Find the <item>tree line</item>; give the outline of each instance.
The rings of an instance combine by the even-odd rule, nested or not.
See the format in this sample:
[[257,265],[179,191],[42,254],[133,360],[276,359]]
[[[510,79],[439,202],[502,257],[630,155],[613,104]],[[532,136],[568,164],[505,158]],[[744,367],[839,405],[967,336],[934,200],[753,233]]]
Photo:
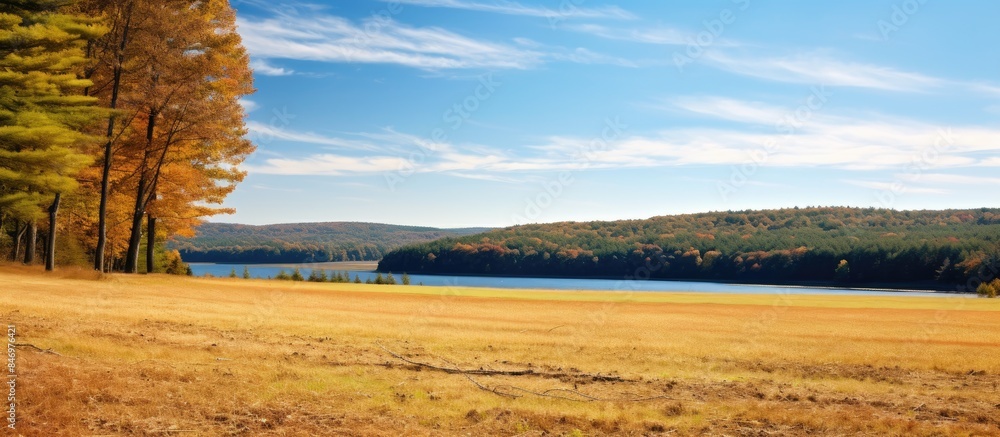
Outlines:
[[206,223],[198,228],[198,234],[193,237],[177,237],[167,247],[178,250],[183,259],[190,262],[258,263],[280,263],[358,261],[376,261],[395,248],[408,244],[431,241],[448,236],[460,236],[484,232],[486,228],[450,229],[351,222],[324,222],[265,225],[260,226],[222,223]]
[[232,211],[219,206],[246,174],[237,167],[255,149],[246,136],[241,98],[253,92],[249,58],[236,31],[235,12],[227,0],[162,0],[153,2],[136,0],[21,0],[0,4],[0,171],[0,248],[12,259],[34,264],[41,240],[46,267],[51,270],[56,263],[92,265],[95,270],[128,272],[153,271],[179,263],[179,254],[164,251],[163,244],[171,235],[190,235],[204,217]]
[[386,255],[379,264],[379,271],[405,271],[417,273],[537,276],[721,280],[754,283],[824,282],[847,284],[884,284],[899,283],[938,288],[955,288],[974,293],[980,284],[996,278],[1000,264],[1000,209],[929,211],[899,211],[884,209],[834,208],[797,208],[779,210],[722,212],[659,217],[641,220],[523,225],[465,237],[445,239],[403,247]]
[[[374,279],[369,277],[364,281],[361,280],[359,275],[355,274],[353,281],[349,272],[344,272],[334,271],[329,273],[324,269],[312,269],[307,277],[302,274],[299,268],[294,268],[290,274],[282,268],[273,278],[268,276],[268,279],[304,282],[302,281],[324,283],[345,283],[387,285],[395,285],[398,283],[392,273],[387,273],[384,277],[381,273],[377,273]],[[242,274],[238,275],[234,267],[227,276],[231,278],[253,279],[248,267],[244,266]],[[411,285],[411,280],[408,274],[404,272],[401,277],[401,285]],[[208,278],[212,275],[206,275]]]

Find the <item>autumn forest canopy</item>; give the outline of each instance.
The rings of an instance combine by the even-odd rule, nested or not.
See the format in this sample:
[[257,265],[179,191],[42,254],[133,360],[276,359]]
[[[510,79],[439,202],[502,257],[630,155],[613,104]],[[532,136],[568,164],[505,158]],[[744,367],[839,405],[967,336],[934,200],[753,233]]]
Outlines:
[[885,285],[904,284],[908,286],[974,292],[980,283],[996,277],[1000,259],[1000,209],[921,211],[845,208],[797,208],[777,210],[709,213],[607,222],[572,222],[518,226],[465,237],[450,238],[405,247],[387,254],[379,264],[379,271],[422,273],[623,278],[628,279],[677,279],[727,280],[751,283],[820,282]]
[[168,247],[179,251],[184,260],[191,262],[251,263],[286,263],[354,261],[377,261],[386,253],[403,245],[430,241],[450,236],[461,236],[483,232],[489,229],[482,228],[442,229],[423,227],[351,222],[329,222],[264,225],[259,226],[218,223],[207,223],[198,227],[196,236],[177,238],[168,243]]
[[4,2],[0,7],[0,228],[0,248],[11,259],[33,264],[41,246],[47,267],[59,264],[87,264],[101,271],[152,271],[179,264],[178,255],[163,251],[163,242],[175,235],[190,235],[204,217],[229,211],[219,206],[246,174],[238,166],[255,148],[245,137],[244,111],[238,99],[253,92],[249,60],[235,26],[235,13],[227,0],[180,1],[96,0],[40,0]]

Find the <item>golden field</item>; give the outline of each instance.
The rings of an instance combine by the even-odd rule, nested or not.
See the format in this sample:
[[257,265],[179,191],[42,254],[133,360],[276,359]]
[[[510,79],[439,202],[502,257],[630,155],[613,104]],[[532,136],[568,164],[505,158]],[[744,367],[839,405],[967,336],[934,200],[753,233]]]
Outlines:
[[159,275],[94,277],[85,271],[44,274],[35,268],[0,267],[0,323],[17,327],[17,427],[12,435],[509,435],[1000,435],[1000,301],[968,298],[521,291],[437,287],[294,283],[258,280],[177,278]]

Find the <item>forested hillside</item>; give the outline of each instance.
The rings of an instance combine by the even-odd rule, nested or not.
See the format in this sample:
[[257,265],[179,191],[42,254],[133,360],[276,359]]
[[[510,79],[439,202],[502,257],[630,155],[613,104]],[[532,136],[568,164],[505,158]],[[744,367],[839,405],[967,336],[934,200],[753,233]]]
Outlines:
[[404,245],[430,241],[444,237],[469,235],[484,232],[488,228],[447,229],[352,222],[328,222],[266,225],[258,226],[235,224],[207,223],[199,227],[194,238],[179,238],[170,243],[169,247],[179,250],[183,259],[189,262],[219,262],[264,263],[347,261],[376,261],[389,251]]
[[833,208],[793,209],[706,213],[609,222],[574,222],[517,226],[469,236],[407,246],[387,254],[379,264],[379,271],[419,273],[631,278],[732,280],[751,283],[828,281],[849,284],[939,281],[942,287],[975,287],[981,280],[995,278],[1000,252],[1000,209],[928,211],[900,211],[879,209]]

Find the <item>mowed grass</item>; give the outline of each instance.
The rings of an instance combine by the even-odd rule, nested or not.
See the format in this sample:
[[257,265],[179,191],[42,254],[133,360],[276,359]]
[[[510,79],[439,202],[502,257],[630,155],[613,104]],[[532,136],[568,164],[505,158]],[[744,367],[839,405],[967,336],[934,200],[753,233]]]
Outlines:
[[[665,293],[520,291],[441,287],[293,283],[261,280],[177,278],[159,275],[94,277],[86,272],[43,273],[34,268],[0,267],[0,323],[16,324],[19,340],[60,355],[18,347],[18,432],[25,435],[675,435],[702,434],[751,435],[997,435],[1000,431],[1000,301],[972,298],[745,295]],[[457,374],[439,369],[532,371],[517,375]],[[407,363],[392,354],[439,368]]]

